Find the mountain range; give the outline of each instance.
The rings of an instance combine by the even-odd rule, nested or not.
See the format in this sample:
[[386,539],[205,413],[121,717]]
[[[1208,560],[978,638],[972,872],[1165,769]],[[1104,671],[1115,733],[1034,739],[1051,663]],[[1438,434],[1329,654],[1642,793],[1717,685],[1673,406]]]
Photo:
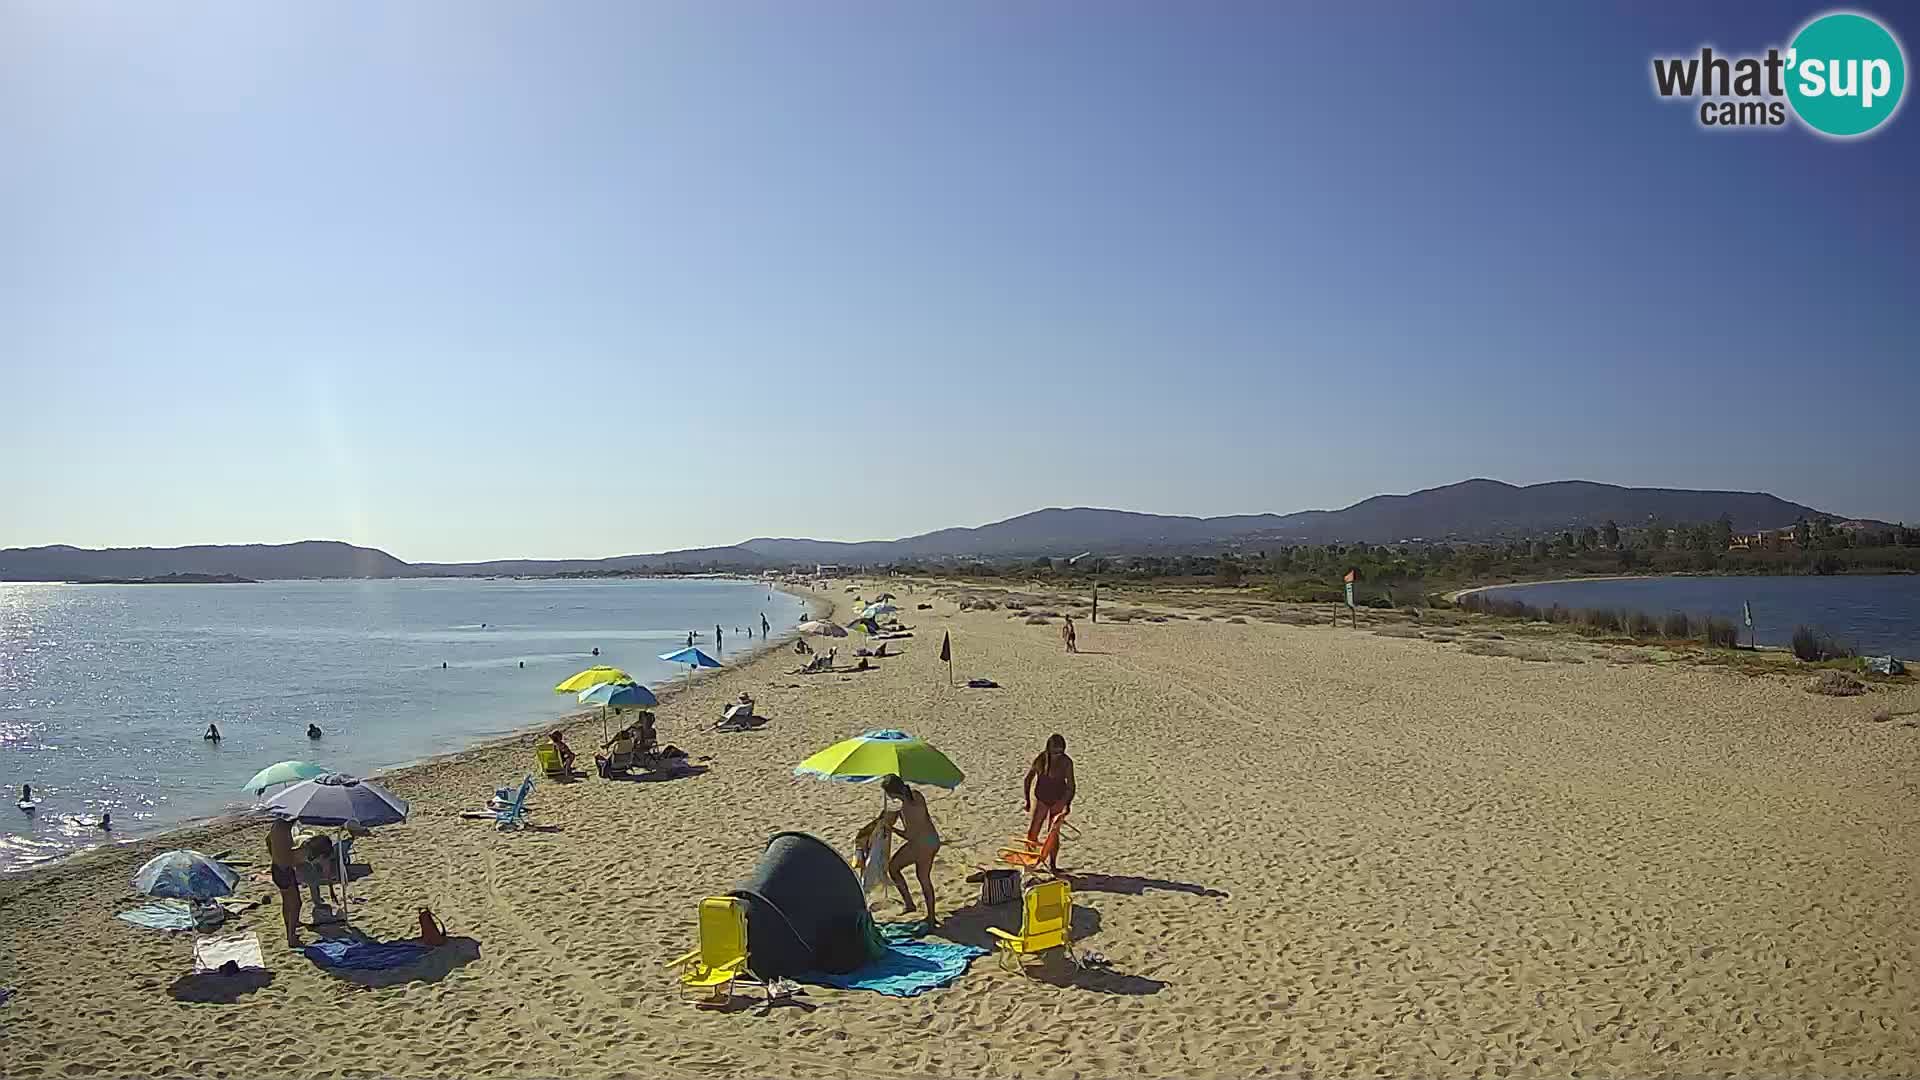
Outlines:
[[1655,522],[1699,522],[1729,516],[1736,531],[1750,532],[1823,516],[1823,512],[1764,493],[1624,487],[1578,480],[1517,486],[1489,479],[1476,479],[1402,495],[1377,495],[1340,510],[1208,517],[1172,516],[1093,508],[1048,508],[973,528],[951,528],[894,540],[849,542],[763,537],[728,546],[596,559],[558,560],[517,559],[461,563],[407,563],[383,551],[334,541],[169,548],[83,549],[64,545],[0,550],[0,580],[83,580],[148,577],[171,573],[234,574],[252,578],[305,578],[530,575],[573,573],[775,569],[816,564],[865,565],[946,557],[996,559],[1099,552],[1106,555],[1218,551],[1224,548],[1351,542],[1467,541],[1536,536],[1613,521],[1624,528]]

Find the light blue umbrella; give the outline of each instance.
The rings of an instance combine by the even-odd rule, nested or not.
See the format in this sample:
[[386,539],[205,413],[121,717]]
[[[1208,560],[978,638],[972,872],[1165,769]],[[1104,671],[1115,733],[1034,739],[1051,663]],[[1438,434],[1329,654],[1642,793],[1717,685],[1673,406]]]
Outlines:
[[270,813],[310,825],[376,827],[405,821],[409,812],[408,803],[375,784],[343,773],[330,773],[281,790],[265,807]]
[[181,849],[164,853],[148,861],[133,875],[132,886],[144,895],[191,900],[202,900],[231,894],[240,877],[237,873],[223,864],[196,851]]
[[699,667],[718,668],[722,666],[719,662],[695,647],[689,647],[671,653],[660,654],[658,658],[668,662],[688,665],[688,684],[690,685],[694,669]]
[[603,683],[579,693],[577,700],[581,703],[617,707],[650,707],[658,705],[658,699],[647,687],[632,683]]
[[325,766],[309,762],[289,760],[276,763],[258,771],[243,785],[243,789],[262,794],[265,788],[282,784],[289,784],[327,774],[333,770]]

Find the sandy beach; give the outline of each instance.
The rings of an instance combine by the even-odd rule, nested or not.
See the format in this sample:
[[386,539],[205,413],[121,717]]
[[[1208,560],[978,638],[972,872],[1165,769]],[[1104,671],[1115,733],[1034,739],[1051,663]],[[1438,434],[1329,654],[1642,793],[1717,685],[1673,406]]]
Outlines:
[[[919,591],[896,601],[917,635],[869,672],[793,677],[794,654],[778,650],[677,693],[659,710],[661,738],[689,749],[705,772],[661,783],[539,782],[531,802],[538,830],[507,834],[457,815],[532,769],[531,736],[396,772],[389,786],[413,802],[413,820],[360,841],[373,875],[355,884],[354,925],[383,940],[412,937],[425,904],[457,939],[405,981],[341,978],[286,950],[274,906],[247,911],[240,925],[260,933],[272,979],[211,1001],[188,974],[193,936],[139,929],[112,918],[131,903],[128,875],[156,850],[186,845],[248,862],[247,896],[267,895],[260,823],[213,825],[89,854],[0,884],[0,1051],[6,1076],[883,1076],[1902,1076],[1920,1074],[1920,934],[1913,915],[1920,835],[1920,727],[1873,715],[1920,708],[1915,688],[1841,699],[1806,694],[1797,681],[1658,663],[1537,663],[1364,630],[1225,619],[1080,623],[1080,655],[1063,653],[1056,624],[957,608],[950,591]],[[946,844],[935,874],[948,937],[977,944],[1018,918],[1014,907],[979,908],[967,876],[1024,824],[1019,782],[1047,733],[1064,733],[1081,776],[1074,835],[1060,859],[1074,885],[1074,937],[1112,966],[1081,971],[1056,961],[1023,978],[982,959],[954,986],[909,999],[807,986],[797,1005],[706,1012],[682,1003],[664,962],[694,945],[695,903],[743,877],[772,832],[800,828],[843,848],[878,805],[874,791],[792,776],[806,754],[869,727],[905,728],[944,749],[968,774],[958,791],[929,793]],[[746,690],[770,722],[751,733],[711,732],[723,704]],[[1000,689],[950,688],[937,652],[950,630],[958,677],[991,676]],[[584,757],[600,726],[587,719],[571,738]]]

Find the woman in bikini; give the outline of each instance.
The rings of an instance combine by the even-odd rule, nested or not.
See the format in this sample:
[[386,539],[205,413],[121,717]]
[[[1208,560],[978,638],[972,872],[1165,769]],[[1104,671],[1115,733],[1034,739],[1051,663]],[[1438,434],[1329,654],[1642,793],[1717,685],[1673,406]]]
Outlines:
[[888,862],[887,871],[902,900],[904,914],[912,914],[916,910],[903,872],[909,864],[915,867],[926,905],[926,922],[931,926],[937,919],[931,874],[934,861],[942,842],[928,810],[925,798],[895,775],[889,775],[881,785],[887,795],[900,802],[900,809],[887,811],[892,819],[886,823],[890,827],[896,820],[901,827],[893,831],[905,841]]
[[[1056,733],[1049,737],[1041,754],[1035,759],[1026,776],[1023,789],[1026,810],[1031,813],[1028,841],[1037,844],[1043,831],[1053,825],[1055,819],[1064,817],[1069,810],[1076,788],[1073,762],[1066,752],[1066,741],[1063,735]],[[1057,872],[1057,844],[1049,863],[1049,868]]]

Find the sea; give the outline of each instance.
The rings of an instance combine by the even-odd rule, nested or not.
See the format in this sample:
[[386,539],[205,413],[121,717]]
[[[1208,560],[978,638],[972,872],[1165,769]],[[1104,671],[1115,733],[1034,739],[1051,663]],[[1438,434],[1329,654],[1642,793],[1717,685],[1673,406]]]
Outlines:
[[[554,692],[554,684],[594,663],[618,666],[646,683],[665,683],[687,670],[656,657],[684,647],[691,631],[699,647],[727,665],[763,643],[763,615],[776,638],[803,618],[805,601],[748,579],[436,579],[153,585],[0,584],[0,858],[0,872],[18,871],[99,843],[123,840],[252,804],[242,785],[257,769],[282,760],[309,760],[356,776],[446,753],[581,709],[573,697]],[[31,784],[38,805],[31,813],[14,808],[22,784]],[[210,722],[223,734],[217,743],[202,738]],[[92,826],[110,811],[111,834]],[[660,714],[663,733],[672,729],[671,708]],[[307,738],[310,722],[324,734]]]
[[1543,607],[1557,603],[1568,608],[1616,608],[1659,616],[1673,611],[1697,616],[1718,615],[1741,625],[1746,608],[1752,611],[1754,640],[1761,646],[1787,646],[1799,624],[1818,629],[1863,655],[1891,655],[1910,661],[1920,657],[1920,575],[1837,575],[1785,577],[1707,577],[1679,576],[1538,583],[1500,587],[1492,593]]

